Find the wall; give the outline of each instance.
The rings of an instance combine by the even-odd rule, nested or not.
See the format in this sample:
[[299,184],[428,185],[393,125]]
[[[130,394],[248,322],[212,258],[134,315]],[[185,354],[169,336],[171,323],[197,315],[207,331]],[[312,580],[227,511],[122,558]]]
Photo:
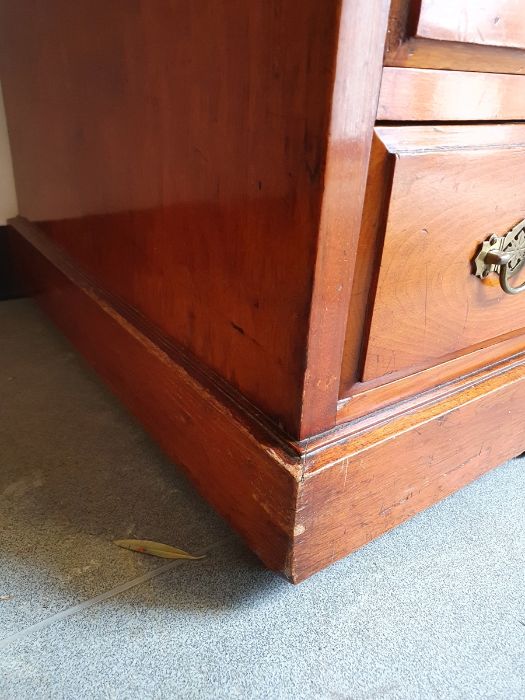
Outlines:
[[9,144],[2,93],[0,84],[0,225],[5,224],[8,218],[16,215],[18,211]]

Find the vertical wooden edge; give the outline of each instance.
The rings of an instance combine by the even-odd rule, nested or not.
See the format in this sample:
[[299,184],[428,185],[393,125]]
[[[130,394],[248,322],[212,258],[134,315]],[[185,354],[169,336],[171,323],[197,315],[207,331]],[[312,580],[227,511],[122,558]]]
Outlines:
[[346,320],[361,220],[371,142],[379,95],[389,6],[389,0],[382,0],[372,3],[367,0],[342,0],[341,13],[323,195],[307,346],[302,412],[299,439],[333,427],[336,417]]
[[349,305],[340,385],[340,397],[345,397],[356,382],[360,381],[364,362],[379,271],[379,264],[383,246],[391,189],[393,181],[395,158],[375,129],[374,132],[363,212],[362,222],[357,255],[359,262],[354,275]]
[[421,8],[421,0],[392,0],[390,7],[385,52],[386,60],[393,53],[397,51],[401,44],[416,34]]

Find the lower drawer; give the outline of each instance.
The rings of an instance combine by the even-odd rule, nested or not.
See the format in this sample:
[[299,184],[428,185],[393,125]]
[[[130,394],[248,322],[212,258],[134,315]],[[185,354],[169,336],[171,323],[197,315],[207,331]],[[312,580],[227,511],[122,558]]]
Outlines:
[[[525,280],[525,270],[520,271],[520,262],[525,255],[525,229],[518,224],[525,218],[525,124],[502,125],[377,127],[375,133],[369,189],[352,304],[346,355],[347,374],[353,357],[356,381],[377,383],[404,376],[489,345],[510,334],[523,332],[525,325],[525,294],[510,295],[502,290],[496,268],[491,268],[485,279],[475,276],[475,257],[492,234],[502,236],[514,228],[512,259],[512,286]],[[359,341],[359,355],[357,359],[355,328],[360,325],[368,329]],[[358,312],[364,296],[368,299],[358,321],[351,315]]]

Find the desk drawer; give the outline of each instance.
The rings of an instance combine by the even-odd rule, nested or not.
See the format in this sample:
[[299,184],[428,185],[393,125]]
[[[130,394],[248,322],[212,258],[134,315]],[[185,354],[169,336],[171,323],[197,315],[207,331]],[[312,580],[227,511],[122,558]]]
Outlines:
[[525,14],[523,0],[421,0],[417,23],[416,36],[432,39],[500,47],[525,48]]
[[525,14],[523,0],[392,0],[391,4],[386,46],[385,65],[405,67],[464,71],[482,73],[525,74]]
[[[525,218],[525,125],[484,125],[476,126],[377,127],[373,149],[381,149],[390,166],[382,171],[390,173],[383,187],[383,215],[379,220],[378,242],[383,237],[375,294],[371,293],[369,304],[369,331],[362,360],[362,381],[375,380],[393,374],[403,376],[497,341],[501,337],[525,328],[525,294],[511,295],[503,291],[498,275],[492,272],[483,279],[475,276],[474,260],[482,244],[493,234],[503,236]],[[525,269],[520,270],[519,255],[515,254],[512,285],[519,285],[525,278]],[[525,248],[525,232],[520,237],[518,228],[515,243]]]

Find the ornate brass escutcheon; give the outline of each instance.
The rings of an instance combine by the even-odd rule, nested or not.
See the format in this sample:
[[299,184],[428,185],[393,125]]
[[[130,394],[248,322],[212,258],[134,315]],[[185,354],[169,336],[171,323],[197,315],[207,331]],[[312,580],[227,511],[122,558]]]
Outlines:
[[482,244],[474,261],[475,267],[475,275],[481,278],[485,278],[492,272],[499,274],[500,284],[504,292],[514,295],[525,291],[525,282],[519,286],[513,287],[510,283],[510,278],[521,270],[525,265],[525,218],[503,236],[492,235]]

